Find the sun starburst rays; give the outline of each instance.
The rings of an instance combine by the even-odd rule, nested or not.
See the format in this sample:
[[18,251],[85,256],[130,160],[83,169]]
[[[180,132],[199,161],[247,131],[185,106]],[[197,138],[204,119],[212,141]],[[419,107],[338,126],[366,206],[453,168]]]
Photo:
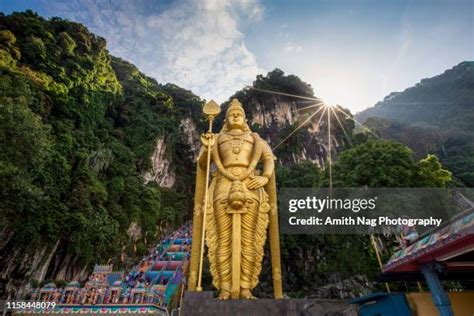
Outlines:
[[[318,119],[315,127],[316,131],[320,130],[320,124],[324,116],[326,115],[327,121],[327,168],[329,179],[329,193],[332,197],[333,180],[332,173],[332,148],[331,133],[332,129],[331,116],[334,116],[350,146],[350,147],[354,147],[351,138],[345,128],[339,117],[338,113],[340,113],[360,126],[363,127],[363,130],[368,132],[377,138],[379,137],[371,130],[358,121],[351,115],[342,110],[341,106],[328,104],[320,99],[307,97],[267,90],[254,88],[255,90],[268,93],[316,101],[314,104],[300,108],[297,111],[307,110],[313,108],[317,108],[314,112],[309,115],[304,121],[293,130],[281,141],[273,148],[275,150],[289,139],[319,113],[322,112]],[[378,255],[378,249],[374,243],[374,249]],[[390,289],[386,283],[387,291],[390,292]],[[371,236],[372,240],[373,236]]]
[[[330,107],[330,108],[343,132],[350,145],[350,147],[352,147],[352,143],[351,139],[346,131],[346,130],[340,120],[334,109],[334,107]],[[338,108],[337,106],[336,108]]]
[[252,89],[258,91],[269,93],[273,94],[287,96],[302,99],[310,100],[320,102],[322,102],[322,100],[318,98],[309,97],[296,95],[287,93],[280,92],[263,89],[256,88],[254,87],[249,87]]
[[304,121],[295,128],[275,146],[273,148],[274,151],[287,141],[297,132],[320,113],[320,115],[315,126],[316,131],[320,129],[320,125],[324,117],[326,117],[327,133],[327,164],[329,176],[329,186],[332,190],[332,130],[333,128],[331,120],[331,116],[334,116],[347,141],[352,148],[353,144],[352,141],[337,112],[341,113],[347,118],[353,121],[354,123],[359,125],[374,136],[377,137],[372,131],[343,110],[339,105],[334,105],[326,103],[321,99],[297,95],[275,91],[250,87],[250,88],[254,90],[271,94],[297,98],[299,99],[315,101],[314,104],[297,109],[298,112],[315,108],[315,111],[310,114]]
[[279,143],[275,146],[273,147],[273,151],[274,150],[284,143],[287,140],[300,129],[306,124],[318,113],[323,109],[325,109],[324,107],[320,107],[319,109],[314,112],[307,118],[297,127],[288,135]]
[[378,138],[380,137],[374,133],[371,129],[361,123],[352,116],[348,114],[339,107],[336,107],[337,110],[343,114],[349,119],[351,120],[356,124],[363,128],[363,130],[367,131],[375,137]]
[[297,109],[297,111],[301,111],[310,109],[312,108],[324,106],[324,102],[321,101],[321,102],[316,103],[309,106],[304,107]]

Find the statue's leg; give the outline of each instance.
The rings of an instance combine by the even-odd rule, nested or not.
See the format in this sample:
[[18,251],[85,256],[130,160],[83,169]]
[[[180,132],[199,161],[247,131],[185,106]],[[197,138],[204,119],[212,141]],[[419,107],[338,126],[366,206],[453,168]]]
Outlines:
[[242,239],[241,282],[241,298],[249,299],[256,298],[251,294],[252,284],[252,279],[254,275],[255,263],[256,255],[258,251],[263,251],[263,249],[256,249],[255,234],[258,216],[258,201],[253,199],[246,202],[247,212],[242,215],[242,224],[241,233]]
[[216,226],[218,237],[218,243],[216,260],[217,262],[217,267],[219,278],[219,284],[220,288],[219,297],[221,299],[230,299],[231,281],[231,257],[232,253],[231,249],[232,235],[232,219],[231,215],[226,213],[227,204],[227,200],[221,200],[214,203]]

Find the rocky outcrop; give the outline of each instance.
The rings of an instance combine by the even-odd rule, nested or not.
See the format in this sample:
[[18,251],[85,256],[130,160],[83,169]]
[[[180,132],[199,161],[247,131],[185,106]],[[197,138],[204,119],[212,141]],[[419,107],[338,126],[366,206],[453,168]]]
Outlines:
[[197,129],[196,123],[192,117],[184,117],[181,121],[180,128],[182,135],[183,140],[185,144],[189,147],[190,152],[192,153],[191,157],[186,157],[190,160],[195,161],[200,148],[199,133]]
[[127,233],[129,237],[132,242],[136,242],[138,240],[142,237],[142,229],[140,225],[137,222],[133,221],[132,222],[127,232]]
[[70,255],[63,256],[61,240],[57,240],[54,244],[32,244],[25,249],[16,248],[10,240],[11,231],[5,226],[0,232],[0,240],[5,241],[0,244],[0,284],[3,286],[0,289],[0,297],[15,299],[23,299],[28,296],[32,288],[32,281],[39,283],[47,279],[68,280],[75,280],[82,281],[86,279],[90,271],[88,266],[82,266],[78,264],[78,258]]
[[172,164],[170,160],[167,156],[167,145],[164,137],[159,137],[156,141],[155,149],[150,159],[152,164],[151,170],[147,171],[143,176],[146,183],[153,181],[157,182],[161,187],[170,188],[174,186],[176,178],[175,173],[172,167]]
[[275,125],[279,127],[285,127],[294,124],[297,120],[298,116],[298,106],[297,102],[293,101],[281,101],[277,98],[274,99],[275,103],[273,109],[270,111],[266,110],[268,107],[260,103],[256,103],[255,107],[252,108],[251,112],[252,119],[248,122],[251,124],[257,124],[262,126],[266,126]]
[[41,275],[43,270],[49,264],[48,259],[50,254],[48,246],[45,245],[35,249],[30,248],[25,252],[18,249],[14,249],[5,256],[5,261],[2,260],[2,269],[0,277],[1,277],[4,288],[2,289],[3,295],[9,298],[18,299],[22,297],[30,288],[30,281],[34,276]]
[[52,275],[54,275],[54,279],[60,280],[75,281],[82,281],[86,280],[92,268],[88,265],[84,265],[78,264],[78,257],[68,254],[66,254],[64,258],[60,258],[63,256],[57,256],[54,262],[54,266],[53,270]]
[[373,288],[373,284],[369,282],[366,276],[362,275],[354,275],[356,276],[347,279],[341,280],[336,280],[336,282],[327,284],[323,286],[318,288],[314,296],[318,298],[332,299],[337,298],[344,299],[348,299],[360,296],[369,294]]
[[[243,104],[246,108],[250,126],[259,128],[260,135],[267,140],[272,147],[278,146],[274,151],[280,163],[284,165],[292,164],[296,164],[307,160],[311,161],[320,167],[323,167],[328,157],[330,142],[333,161],[344,144],[345,140],[340,126],[336,119],[331,126],[331,137],[329,141],[328,136],[327,113],[320,119],[324,110],[320,111],[308,120],[308,118],[320,108],[316,107],[305,110],[304,108],[310,106],[311,102],[303,102],[291,100],[287,98],[274,97],[267,103],[262,103],[259,99],[255,98],[251,99],[250,104]],[[299,126],[300,130],[284,142],[280,143]],[[340,117],[341,122],[345,121]]]

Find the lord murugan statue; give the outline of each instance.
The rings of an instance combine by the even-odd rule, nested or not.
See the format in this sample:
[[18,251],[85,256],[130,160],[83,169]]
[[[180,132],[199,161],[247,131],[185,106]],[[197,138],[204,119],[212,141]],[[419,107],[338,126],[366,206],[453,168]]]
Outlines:
[[[204,240],[207,246],[213,286],[218,290],[218,299],[253,299],[252,289],[258,284],[268,229],[270,245],[274,294],[275,298],[282,298],[282,288],[280,254],[274,163],[275,158],[267,142],[259,137],[258,133],[252,133],[247,123],[242,105],[237,99],[233,99],[228,107],[222,129],[218,134],[212,134],[212,122],[221,109],[213,100],[206,104],[203,109],[210,122],[209,131],[201,136],[202,147],[197,160],[197,169],[193,221],[193,243],[189,270],[188,291],[202,291],[201,282]],[[258,170],[259,162],[262,170]]]

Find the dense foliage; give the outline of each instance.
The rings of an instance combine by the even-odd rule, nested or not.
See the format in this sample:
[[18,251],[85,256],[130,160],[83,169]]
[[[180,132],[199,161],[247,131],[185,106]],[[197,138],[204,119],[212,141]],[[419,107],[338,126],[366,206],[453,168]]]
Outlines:
[[[407,147],[394,141],[370,140],[366,142],[356,146],[341,153],[338,159],[333,166],[333,185],[341,187],[358,187],[362,186],[375,187],[446,187],[452,180],[451,173],[443,168],[437,157],[433,155],[429,155],[417,163],[413,158],[412,151]],[[328,173],[326,168],[324,175],[323,183],[328,186]]]
[[367,125],[382,137],[394,139],[411,147],[419,158],[431,152],[440,157],[441,161],[454,175],[468,186],[474,186],[474,61],[466,61],[432,78],[424,79],[413,87],[409,88],[402,92],[395,92],[390,94],[381,102],[357,115],[358,119],[363,121],[367,120]]
[[[8,258],[14,248],[22,250],[35,245],[60,243],[56,262],[69,255],[78,259],[74,263],[82,266],[127,254],[141,253],[165,229],[182,223],[192,208],[192,157],[194,148],[190,148],[180,127],[184,118],[191,118],[200,132],[206,129],[206,123],[200,115],[202,100],[190,92],[172,84],[161,85],[139,72],[137,68],[124,60],[110,56],[105,46],[105,40],[92,34],[83,25],[56,18],[46,20],[31,12],[0,16],[0,232],[8,237],[0,249],[0,260]],[[451,176],[441,165],[436,156],[428,156],[417,163],[408,148],[395,142],[368,140],[367,135],[352,136],[354,125],[349,114],[339,118],[348,135],[337,124],[333,125],[332,136],[340,145],[336,151],[348,148],[350,138],[355,146],[342,152],[333,166],[334,186],[428,186],[443,187],[450,182]],[[282,235],[282,249],[285,289],[293,296],[317,294],[320,288],[360,274],[373,281],[379,270],[367,236]],[[302,151],[324,160],[326,156],[326,128],[311,133],[305,127],[278,149],[277,177],[278,187],[315,187],[328,185],[328,168],[321,170],[311,161],[296,162],[291,158]],[[246,107],[249,120],[256,112],[267,119],[276,116],[275,110],[283,101],[300,109],[313,103],[261,92],[253,88],[314,97],[313,88],[296,77],[276,69],[265,76],[259,75],[253,85],[234,94]],[[151,181],[146,183],[143,176],[152,166],[151,158],[159,138],[166,138],[166,159],[176,163],[172,166],[176,181],[176,187],[166,189]],[[253,124],[252,129],[275,145],[317,109],[301,114],[301,120],[283,127],[277,124]],[[270,265],[264,264],[261,293],[269,293]],[[462,171],[466,164],[462,162],[454,166],[459,177],[469,180],[469,171]],[[464,142],[448,150],[460,149],[459,159],[471,159],[464,155]],[[320,296],[337,297],[337,293],[327,293]],[[217,129],[222,123],[222,115],[216,123]]]
[[[282,257],[285,288],[292,297],[305,296],[309,294],[327,297],[337,297],[341,294],[334,289],[325,291],[324,287],[352,278],[352,295],[372,289],[372,285],[364,281],[374,282],[380,272],[375,252],[368,235],[283,235],[281,239]],[[418,162],[413,159],[411,150],[404,145],[391,141],[384,141],[371,139],[342,152],[333,165],[333,186],[338,187],[359,187],[363,186],[376,187],[444,187],[451,182],[451,173],[443,169],[436,156],[430,155]],[[328,168],[321,170],[310,161],[288,167],[277,166],[277,175],[278,187],[329,187],[329,177]],[[381,253],[385,262],[391,254],[388,250]],[[351,286],[339,284],[339,289]],[[383,291],[383,284],[375,285]],[[387,238],[386,242],[390,244],[391,240]]]
[[[31,12],[0,15],[0,163],[1,194],[0,211],[1,225],[14,234],[2,251],[4,259],[13,248],[25,248],[33,243],[40,244],[54,243],[59,240],[64,253],[75,256],[83,263],[100,262],[111,256],[118,256],[121,250],[131,254],[158,236],[161,228],[181,224],[189,208],[184,197],[191,192],[189,173],[177,168],[178,190],[163,190],[154,181],[145,183],[142,175],[151,167],[150,157],[155,149],[156,138],[160,136],[167,138],[167,154],[171,160],[176,155],[187,158],[190,150],[179,137],[180,119],[200,110],[201,100],[190,92],[173,85],[162,86],[142,74],[132,64],[110,56],[105,47],[105,40],[92,34],[83,25],[56,18],[46,20]],[[133,222],[140,228],[133,233],[128,230]]]

